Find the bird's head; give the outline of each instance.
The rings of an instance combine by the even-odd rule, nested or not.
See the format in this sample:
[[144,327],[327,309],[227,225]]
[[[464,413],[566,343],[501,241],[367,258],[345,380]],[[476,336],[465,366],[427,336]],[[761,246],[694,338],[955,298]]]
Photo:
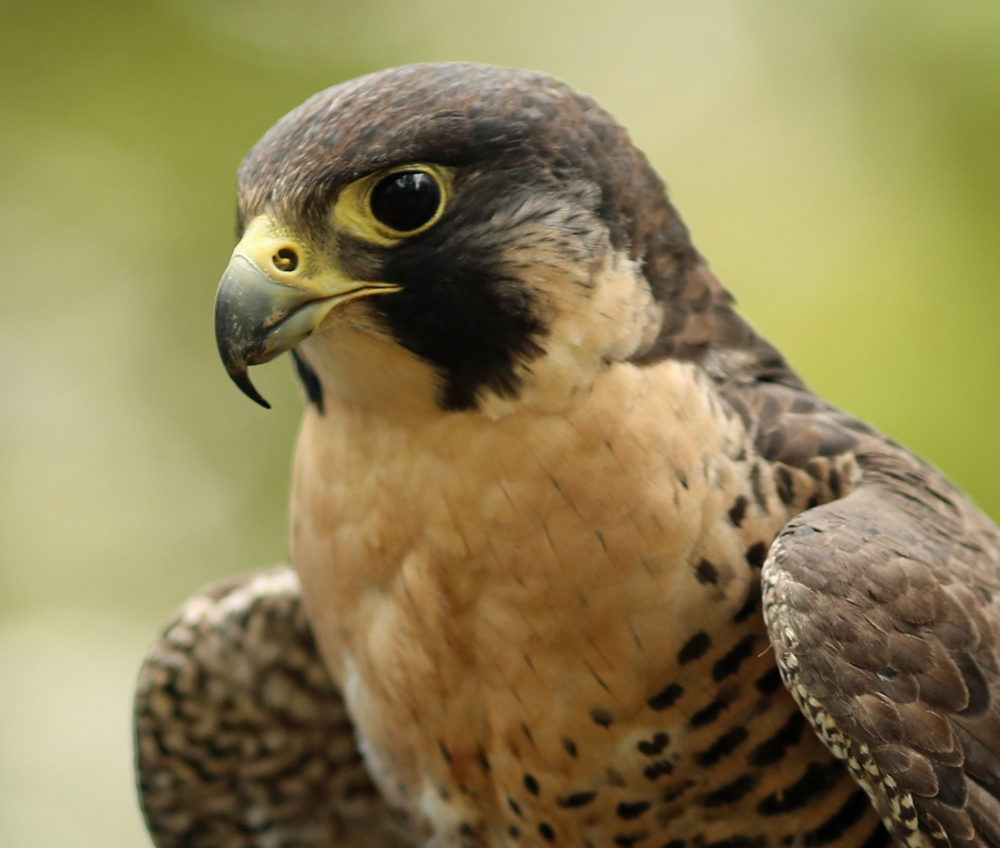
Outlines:
[[437,409],[468,411],[528,395],[570,391],[613,362],[644,356],[667,335],[683,327],[707,284],[694,280],[701,263],[655,172],[614,119],[593,102],[550,76],[466,63],[402,67],[377,73],[322,91],[278,122],[256,145],[239,168],[239,242],[220,285],[216,305],[216,335],[227,372],[249,396],[266,405],[247,377],[247,368],[296,346],[322,379],[351,386],[354,374],[380,374],[379,392],[392,394],[394,380],[423,382]]

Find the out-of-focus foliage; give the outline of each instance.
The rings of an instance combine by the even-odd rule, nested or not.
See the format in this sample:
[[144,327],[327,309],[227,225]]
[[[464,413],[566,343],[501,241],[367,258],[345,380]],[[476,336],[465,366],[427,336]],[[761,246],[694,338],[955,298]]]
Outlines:
[[260,369],[254,378],[277,408],[265,413],[240,396],[216,361],[211,325],[213,291],[232,244],[233,173],[246,149],[281,115],[319,88],[389,64],[457,59],[530,67],[554,73],[595,96],[624,122],[667,179],[698,243],[754,321],[826,397],[874,422],[946,470],[994,516],[1000,516],[1000,55],[1000,6],[994,2],[737,0],[510,0],[503,4],[456,0],[160,0],[5,0],[0,3],[0,288],[0,673],[0,846],[120,848],[147,845],[130,790],[129,693],[144,644],[175,604],[209,579],[283,559],[288,459],[300,406],[285,360]]

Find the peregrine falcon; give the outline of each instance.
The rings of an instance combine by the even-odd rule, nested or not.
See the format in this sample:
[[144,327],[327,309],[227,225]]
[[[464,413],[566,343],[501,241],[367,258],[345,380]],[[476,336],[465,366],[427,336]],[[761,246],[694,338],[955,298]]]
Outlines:
[[289,526],[291,564],[218,584],[190,600],[164,630],[142,669],[136,707],[139,787],[151,833],[160,846],[432,846],[436,848],[770,848],[776,846],[999,848],[1000,837],[1000,531],[940,473],[878,431],[821,400],[744,320],[691,241],[657,174],[620,125],[592,100],[543,74],[464,63],[389,69],[324,90],[284,117],[256,144],[239,169],[239,241],[218,289],[215,321],[220,356],[234,382],[261,404],[247,370],[290,349],[307,403],[294,457]]

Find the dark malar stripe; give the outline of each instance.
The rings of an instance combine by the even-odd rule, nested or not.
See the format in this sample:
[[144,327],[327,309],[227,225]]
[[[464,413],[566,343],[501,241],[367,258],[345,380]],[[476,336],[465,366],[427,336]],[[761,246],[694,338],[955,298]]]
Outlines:
[[317,374],[297,350],[292,348],[291,352],[297,375],[303,386],[309,402],[313,404],[321,415],[325,413],[324,402],[324,395],[322,385]]

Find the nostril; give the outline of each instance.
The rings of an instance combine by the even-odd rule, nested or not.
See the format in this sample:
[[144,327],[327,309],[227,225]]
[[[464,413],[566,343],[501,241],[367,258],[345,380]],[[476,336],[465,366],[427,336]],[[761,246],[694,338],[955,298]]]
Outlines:
[[285,272],[292,272],[298,267],[299,259],[295,250],[286,247],[278,250],[272,258],[273,265],[280,271]]

